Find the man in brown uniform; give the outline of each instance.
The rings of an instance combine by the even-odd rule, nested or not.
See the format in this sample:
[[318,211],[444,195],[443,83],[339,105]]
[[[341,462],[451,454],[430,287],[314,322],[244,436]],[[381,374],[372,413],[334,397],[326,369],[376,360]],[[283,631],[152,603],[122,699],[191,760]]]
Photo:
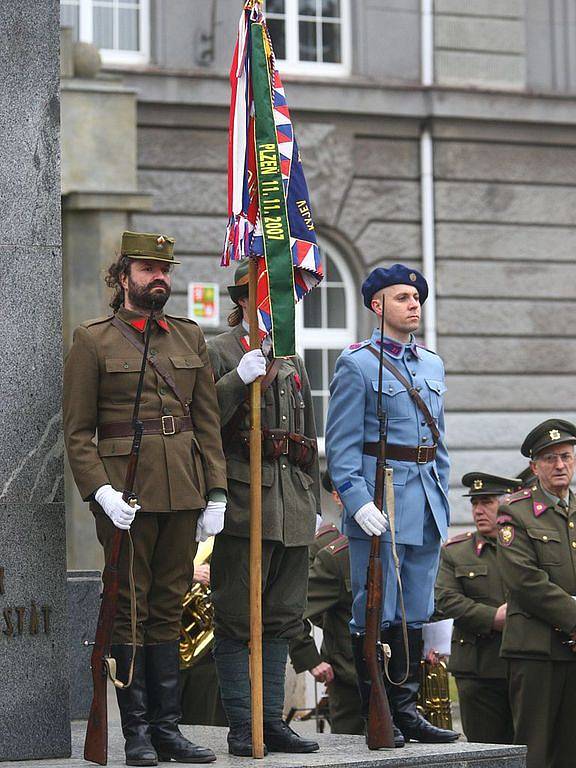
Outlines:
[[516,489],[521,481],[478,472],[472,472],[462,476],[462,484],[468,488],[476,531],[458,535],[448,540],[442,549],[435,589],[437,617],[454,619],[454,628],[448,669],[456,679],[463,730],[469,742],[513,743],[513,725],[509,702],[505,663],[499,656],[503,628],[506,616],[506,602],[503,583],[498,566],[496,544],[499,497]]
[[[263,447],[262,478],[262,515],[263,521],[262,572],[264,739],[268,752],[310,752],[318,749],[318,742],[302,739],[282,720],[285,676],[289,639],[301,633],[305,605],[308,569],[308,545],[314,538],[316,516],[319,511],[319,477],[311,392],[305,368],[298,356],[276,360],[268,385],[263,381],[262,408]],[[252,755],[248,642],[250,634],[249,617],[249,504],[250,472],[248,441],[249,417],[247,400],[250,383],[265,372],[268,340],[264,339],[263,350],[248,351],[247,332],[248,263],[244,262],[235,271],[235,285],[229,288],[230,297],[238,305],[229,319],[231,330],[211,340],[208,345],[220,406],[227,465],[229,498],[224,531],[216,539],[211,562],[211,583],[215,614],[215,657],[223,704],[230,726],[228,742],[231,754]]]
[[576,714],[576,587],[576,498],[569,488],[574,474],[574,445],[576,441],[576,426],[564,420],[550,419],[540,424],[529,433],[521,447],[522,454],[531,459],[531,466],[538,479],[533,486],[506,497],[499,511],[498,562],[508,595],[507,617],[502,639],[502,655],[508,662],[510,699],[514,722],[515,743],[528,745],[527,768],[571,768],[575,765],[574,744],[574,718]]
[[[117,692],[125,740],[126,762],[130,765],[155,765],[160,760],[173,759],[182,762],[212,762],[215,758],[213,751],[194,745],[182,736],[178,728],[180,713],[178,640],[183,596],[192,579],[195,540],[202,540],[222,529],[226,503],[226,472],[221,443],[218,404],[203,334],[192,320],[165,315],[162,310],[170,294],[174,240],[165,236],[124,232],[120,259],[110,267],[107,284],[114,288],[113,315],[85,322],[75,330],[72,348],[67,357],[64,376],[64,432],[70,464],[82,498],[90,503],[99,540],[108,559],[116,528],[129,529],[133,541],[137,615],[135,668],[131,687]],[[142,339],[151,310],[154,317],[139,414],[144,429],[135,487],[138,504],[134,509],[121,499],[133,434],[132,413],[142,359]],[[120,588],[111,655],[117,660],[119,678],[126,681],[132,653],[131,643],[128,542],[125,536],[120,566]]]

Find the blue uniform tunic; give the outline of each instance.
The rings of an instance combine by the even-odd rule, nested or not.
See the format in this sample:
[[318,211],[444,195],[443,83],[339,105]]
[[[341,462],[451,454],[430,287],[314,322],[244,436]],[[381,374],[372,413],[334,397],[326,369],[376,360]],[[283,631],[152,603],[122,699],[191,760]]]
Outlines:
[[[440,541],[446,537],[449,520],[448,488],[449,476],[449,460],[444,437],[444,417],[443,402],[446,389],[443,363],[438,355],[416,344],[413,337],[407,345],[385,337],[384,354],[406,379],[413,382],[437,423],[440,436],[435,460],[424,464],[400,461],[388,461],[394,472],[395,509],[396,513],[395,526],[408,623],[416,627],[427,621],[433,609],[433,587],[438,564]],[[367,347],[379,348],[380,331],[376,329],[370,339],[345,349],[338,359],[332,383],[326,430],[326,450],[330,476],[344,506],[342,531],[350,538],[352,585],[354,595],[352,629],[361,632],[365,624],[365,587],[370,539],[352,517],[365,504],[373,500],[377,458],[363,454],[363,443],[378,441],[379,427],[377,417],[378,359]],[[404,386],[389,371],[383,369],[383,406],[388,418],[388,443],[410,447],[434,445],[432,432]],[[381,536],[385,594],[382,626],[400,622],[399,599],[390,548],[390,531]]]

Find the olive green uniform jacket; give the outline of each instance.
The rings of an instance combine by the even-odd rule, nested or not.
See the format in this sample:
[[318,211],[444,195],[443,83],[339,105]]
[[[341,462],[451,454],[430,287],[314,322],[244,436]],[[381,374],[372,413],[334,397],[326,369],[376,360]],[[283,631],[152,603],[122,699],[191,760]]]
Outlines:
[[555,505],[538,485],[504,498],[505,502],[499,509],[498,557],[500,570],[508,593],[507,619],[503,635],[502,654],[505,658],[529,658],[576,662],[576,655],[561,642],[576,628],[576,600],[571,596],[576,595],[576,499],[571,491],[568,511]]
[[[311,670],[323,661],[330,663],[334,671],[334,681],[328,685],[332,733],[363,734],[364,728],[350,637],[350,627],[352,598],[348,538],[340,535],[336,526],[327,525],[320,528],[310,549],[315,553],[310,565],[308,588],[308,600],[304,618],[304,631],[290,642],[290,657],[296,673]],[[319,653],[312,635],[312,623],[323,628],[323,642]]]
[[[293,465],[283,455],[275,460],[262,460],[262,501],[263,539],[282,543],[286,547],[307,546],[313,540],[317,513],[320,513],[320,493],[318,460],[317,455],[308,473]],[[302,360],[297,356],[283,359],[276,381],[263,393],[261,416],[263,428],[296,431],[296,411],[300,416],[301,432],[309,438],[316,438],[316,434],[310,386]],[[226,425],[240,406],[245,409],[246,415],[240,427],[242,431],[249,429],[249,412],[245,404],[249,390],[237,373],[237,366],[245,352],[242,342],[245,332],[241,325],[208,341],[208,350],[214,373],[222,424]],[[236,537],[249,538],[249,521],[250,465],[239,440],[232,440],[225,447],[228,483],[228,500],[224,533]]]
[[[209,360],[203,335],[196,323],[185,318],[159,315],[151,337],[149,352],[172,376],[183,395],[191,402],[190,412],[195,430],[168,435],[143,435],[135,487],[141,510],[152,513],[205,508],[207,492],[214,488],[226,489],[226,471],[220,436],[219,409]],[[71,467],[79,491],[84,500],[89,500],[99,487],[108,483],[122,491],[132,442],[131,436],[93,441],[99,424],[131,421],[142,356],[112,323],[113,316],[86,321],[74,331],[73,344],[67,357],[64,375],[64,435]],[[176,417],[184,415],[180,402],[167,384],[151,367],[146,368],[139,417],[144,420],[169,415]],[[136,329],[142,316],[121,307],[116,316],[130,328],[138,342],[143,343],[143,333]],[[92,500],[93,512],[100,507]]]
[[576,709],[576,655],[564,642],[576,627],[576,602],[572,596],[576,594],[576,499],[570,491],[568,508],[564,509],[548,497],[538,484],[506,498],[499,510],[498,558],[508,597],[507,618],[502,640],[502,654],[508,661],[509,694],[514,723],[514,743],[528,745],[527,768],[572,768],[574,764],[574,713]]
[[496,540],[485,537],[476,531],[457,536],[449,540],[441,550],[440,564],[435,586],[436,609],[442,618],[453,618],[454,622],[449,669],[455,676],[495,679],[506,679],[506,664],[500,657],[501,633],[493,630],[493,623],[498,607],[506,602],[503,583],[497,561]]

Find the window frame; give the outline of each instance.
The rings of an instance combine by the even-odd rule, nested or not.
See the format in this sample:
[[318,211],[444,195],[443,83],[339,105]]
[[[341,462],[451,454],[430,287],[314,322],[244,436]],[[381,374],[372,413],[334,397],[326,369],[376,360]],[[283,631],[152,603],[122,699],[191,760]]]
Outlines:
[[[305,349],[318,349],[323,351],[336,350],[340,352],[352,343],[357,342],[358,322],[358,302],[355,279],[346,259],[336,246],[322,237],[318,237],[318,243],[323,254],[324,264],[327,256],[333,261],[341,276],[341,280],[338,284],[344,288],[347,326],[343,328],[329,328],[322,326],[315,328],[305,328],[304,323],[304,312],[303,303],[307,300],[306,296],[298,304],[296,308],[296,351],[304,359]],[[320,390],[312,389],[312,396],[323,396],[328,390],[330,383],[329,373],[327,369],[327,360],[323,357],[322,379],[327,388]],[[321,435],[318,439],[318,447],[320,456],[325,456],[325,436]],[[325,279],[313,290],[318,291],[325,291],[329,285]],[[324,407],[324,424],[326,423],[327,401]]]
[[[340,18],[342,63],[335,63],[312,61],[302,61],[299,57],[299,23],[298,0],[285,0],[285,9],[286,59],[276,58],[278,68],[281,74],[307,75],[311,76],[344,77],[350,75],[351,71],[352,44],[351,39],[351,9],[350,0],[340,0],[341,6],[341,14]],[[266,18],[277,19],[283,16],[271,13],[266,13]]]
[[[141,65],[149,63],[150,59],[150,0],[139,0],[139,27],[138,32],[140,47],[138,51],[98,48],[104,67],[111,65]],[[64,2],[60,1],[60,5],[77,5],[79,9],[79,41],[94,43],[93,16],[94,0],[80,0],[76,3]]]

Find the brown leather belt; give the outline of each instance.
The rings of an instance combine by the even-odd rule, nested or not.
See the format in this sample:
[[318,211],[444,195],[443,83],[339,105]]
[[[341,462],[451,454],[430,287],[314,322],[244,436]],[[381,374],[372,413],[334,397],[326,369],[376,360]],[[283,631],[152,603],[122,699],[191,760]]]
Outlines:
[[[420,464],[424,464],[432,461],[436,458],[437,445],[428,446],[422,445],[415,447],[404,446],[388,444],[386,448],[386,458],[391,460],[413,462]],[[363,454],[378,457],[378,443],[363,443]]]
[[[173,435],[181,432],[193,430],[193,424],[190,416],[185,416],[175,417],[170,415],[153,419],[141,420],[144,427],[144,434],[161,434],[167,436]],[[123,437],[132,437],[134,433],[132,422],[126,421],[124,422],[115,422],[102,424],[98,428],[98,440],[110,438]]]

